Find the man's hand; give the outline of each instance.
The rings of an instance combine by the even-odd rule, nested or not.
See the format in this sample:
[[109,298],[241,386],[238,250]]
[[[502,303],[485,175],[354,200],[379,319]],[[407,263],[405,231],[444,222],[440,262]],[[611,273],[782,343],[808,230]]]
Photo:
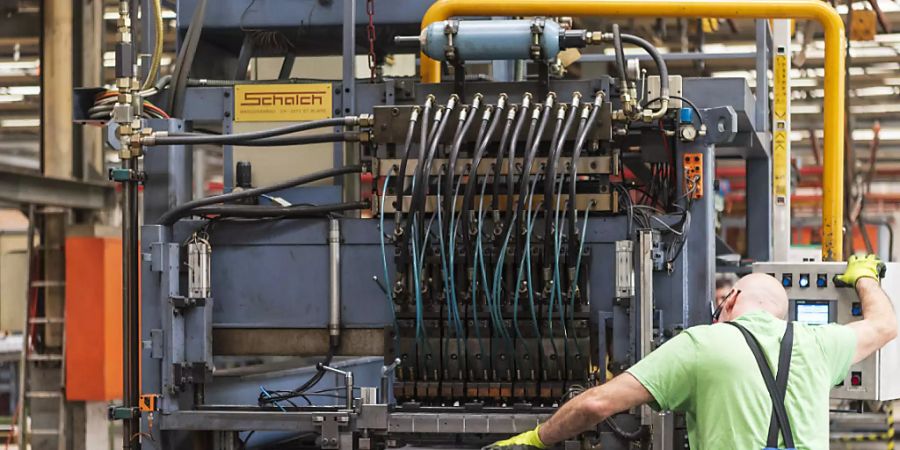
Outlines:
[[514,446],[523,446],[534,447],[540,449],[545,449],[546,447],[540,438],[538,433],[540,428],[539,424],[535,429],[519,434],[508,439],[499,441],[492,444],[487,448],[500,448]]
[[862,278],[873,278],[877,283],[884,274],[885,270],[885,264],[875,255],[870,254],[865,256],[854,255],[849,258],[847,267],[844,273],[835,277],[835,280],[848,286],[855,287],[858,280]]

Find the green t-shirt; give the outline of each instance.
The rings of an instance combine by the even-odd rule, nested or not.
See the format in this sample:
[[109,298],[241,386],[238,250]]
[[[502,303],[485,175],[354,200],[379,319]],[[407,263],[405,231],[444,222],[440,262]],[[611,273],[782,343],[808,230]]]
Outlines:
[[[738,329],[725,323],[690,327],[627,370],[653,395],[658,409],[684,412],[692,450],[722,449],[760,450],[765,446],[772,410],[771,400],[757,364],[744,338]],[[829,448],[829,390],[847,376],[856,345],[856,335],[850,328],[836,324],[813,326],[795,323],[793,350],[785,402],[797,449],[818,450]],[[762,310],[743,315],[735,320],[749,330],[759,342],[774,373],[776,369],[780,343],[787,323]]]

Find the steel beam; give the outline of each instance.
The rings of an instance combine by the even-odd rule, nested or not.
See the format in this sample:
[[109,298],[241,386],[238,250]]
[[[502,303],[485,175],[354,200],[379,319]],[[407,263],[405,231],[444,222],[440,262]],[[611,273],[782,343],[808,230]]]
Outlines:
[[105,209],[114,203],[113,186],[107,183],[79,181],[53,177],[48,177],[32,172],[0,168],[0,200],[24,204],[30,204],[80,209]]

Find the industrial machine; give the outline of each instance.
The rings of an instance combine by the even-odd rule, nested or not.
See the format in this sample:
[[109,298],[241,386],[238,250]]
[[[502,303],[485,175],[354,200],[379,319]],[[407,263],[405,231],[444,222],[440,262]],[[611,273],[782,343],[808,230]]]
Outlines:
[[[746,158],[749,194],[763,200],[749,204],[748,235],[755,242],[770,242],[772,184],[767,85],[755,96],[743,78],[685,78],[671,73],[653,44],[617,29],[579,30],[552,14],[601,15],[570,2],[513,11],[506,2],[445,2],[402,2],[381,27],[408,32],[392,41],[368,36],[372,48],[422,50],[422,79],[380,77],[373,65],[372,80],[354,79],[357,2],[296,2],[310,26],[292,35],[279,2],[234,1],[206,11],[206,1],[179,1],[180,56],[172,77],[137,88],[131,60],[130,18],[138,16],[125,4],[121,9],[117,91],[77,91],[76,118],[105,123],[124,164],[110,175],[124,185],[126,285],[126,400],[110,414],[125,421],[127,445],[163,448],[251,448],[287,441],[329,449],[377,449],[407,445],[479,446],[534,427],[570,397],[619,373],[686,327],[708,322],[717,256],[713,200],[715,158]],[[645,408],[617,415],[566,448],[685,448],[684,419]],[[295,80],[286,75],[304,45],[342,25],[344,72],[342,80]],[[226,194],[191,200],[193,146],[223,145]],[[587,79],[561,78],[558,52],[591,46],[614,48],[613,74]],[[277,53],[259,43],[267,31],[291,43],[280,80],[243,82],[249,57]],[[674,11],[662,2],[633,2],[611,15],[715,15],[721,6],[703,0]],[[519,77],[467,78],[468,66],[482,61],[525,62]],[[836,24],[818,1],[792,1],[771,15],[809,14],[826,21],[831,40]],[[764,75],[769,57],[766,20],[758,20],[758,68]],[[315,366],[277,370],[272,356],[315,357]],[[839,258],[840,233],[827,235],[826,256]],[[642,48],[650,65],[624,56],[624,44]],[[137,184],[143,185],[143,223],[138,241]],[[330,166],[312,171],[304,163],[325,153]],[[827,152],[839,152],[840,131],[828,131]],[[769,10],[749,5],[743,17],[766,18]],[[461,17],[507,15],[534,18],[482,20]],[[293,149],[272,164],[271,147]],[[753,246],[756,260],[770,259],[766,246]],[[270,124],[261,130],[236,132],[259,121]],[[441,83],[437,62],[454,77]],[[267,363],[227,368],[235,360]],[[190,79],[192,62],[205,79]],[[841,171],[829,157],[825,172]],[[335,53],[330,41],[315,52]],[[843,99],[829,96],[829,111]],[[841,196],[837,189],[826,193],[829,201]],[[835,207],[828,205],[827,230]]]
[[[756,263],[753,267],[754,272],[767,273],[779,279],[787,292],[790,302],[789,316],[791,320],[816,325],[831,323],[847,324],[862,318],[862,308],[854,287],[835,282],[834,277],[844,272],[847,263],[839,262],[820,263]],[[836,399],[885,401],[900,398],[900,381],[895,373],[900,365],[900,342],[894,340],[871,356],[852,366],[843,382],[833,388],[831,398]],[[895,312],[900,311],[896,302],[900,295],[900,283],[896,275],[900,270],[900,263],[886,263],[886,276],[882,282],[882,287],[895,304]]]

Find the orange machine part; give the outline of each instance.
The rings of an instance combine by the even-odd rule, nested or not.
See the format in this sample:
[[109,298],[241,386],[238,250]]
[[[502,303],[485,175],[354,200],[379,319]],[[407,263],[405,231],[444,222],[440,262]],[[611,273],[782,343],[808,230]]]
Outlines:
[[66,349],[66,396],[68,400],[93,401],[108,401],[121,398],[123,373],[122,364],[122,249],[121,238],[73,236],[66,239],[66,298],[65,307],[66,325],[65,329]]

